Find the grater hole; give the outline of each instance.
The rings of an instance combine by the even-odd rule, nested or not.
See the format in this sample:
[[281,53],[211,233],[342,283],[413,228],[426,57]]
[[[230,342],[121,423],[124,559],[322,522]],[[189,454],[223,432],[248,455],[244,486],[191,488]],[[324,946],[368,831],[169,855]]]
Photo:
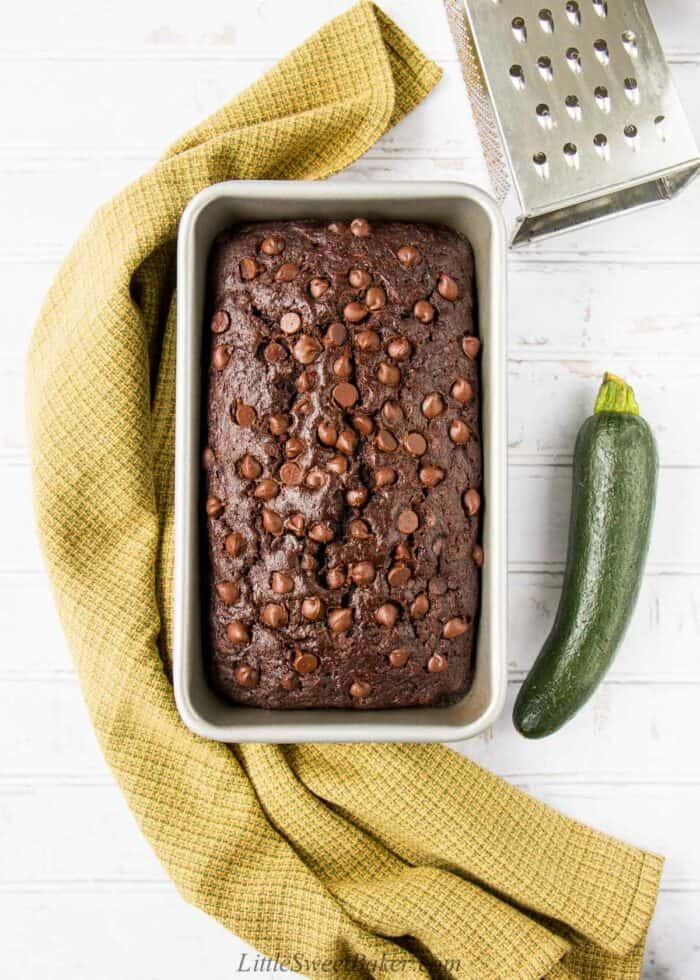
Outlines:
[[571,118],[578,121],[582,118],[582,111],[579,98],[575,95],[567,95],[564,101],[568,113]]
[[540,56],[537,60],[537,65],[541,75],[545,81],[551,81],[553,77],[552,63],[550,58],[547,56]]
[[546,33],[554,33],[554,21],[552,12],[549,8],[544,8],[539,11],[538,18],[539,24],[542,30]]
[[627,143],[633,150],[638,151],[640,144],[639,135],[637,126],[633,124],[629,124],[624,127],[623,132]]
[[540,151],[535,153],[532,158],[535,169],[539,177],[546,180],[549,176],[549,166],[547,157],[545,153]]
[[580,73],[582,69],[581,58],[579,50],[575,47],[569,47],[566,52],[566,59],[572,71],[576,73]]
[[578,168],[580,164],[580,160],[577,145],[572,142],[566,142],[563,147],[563,152],[566,163],[571,167]]
[[553,122],[550,109],[548,105],[544,103],[539,103],[535,109],[537,120],[544,129],[551,129],[553,126]]
[[610,159],[610,150],[608,138],[604,133],[597,133],[593,139],[593,144],[597,154],[601,159],[608,160]]
[[665,141],[667,137],[667,123],[665,115],[657,115],[654,119],[654,125],[656,133],[660,140]]
[[623,84],[625,93],[629,100],[634,104],[639,104],[640,100],[639,86],[636,77],[630,76],[625,78]]
[[607,42],[602,38],[595,40],[593,45],[595,54],[598,61],[603,65],[608,65],[610,61],[610,55]]
[[527,30],[524,18],[520,16],[517,16],[512,19],[511,25],[514,37],[520,43],[525,43],[527,40]]
[[608,113],[610,112],[611,105],[609,93],[606,86],[597,86],[594,90],[594,97],[598,106],[603,112]]
[[621,38],[624,49],[630,57],[635,58],[638,53],[638,44],[636,34],[632,30],[627,30],[622,33]]
[[606,0],[593,0],[593,7],[596,14],[602,18],[606,18],[608,14],[608,6]]
[[525,76],[521,65],[517,64],[512,64],[509,70],[509,75],[512,83],[517,90],[522,91],[525,87]]
[[579,3],[575,0],[568,0],[565,7],[567,16],[569,21],[572,25],[577,27],[581,25],[581,15]]

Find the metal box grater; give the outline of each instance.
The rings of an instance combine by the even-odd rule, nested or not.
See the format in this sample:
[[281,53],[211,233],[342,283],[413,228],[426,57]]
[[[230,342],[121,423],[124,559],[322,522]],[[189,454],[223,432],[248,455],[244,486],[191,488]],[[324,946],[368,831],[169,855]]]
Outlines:
[[[465,63],[465,74],[486,156],[505,215],[513,247],[672,197],[700,172],[698,149],[669,72],[657,34],[644,0],[557,0],[548,6],[534,0],[463,0],[467,19],[456,25],[457,5],[447,1],[453,29]],[[497,127],[501,147],[493,136]]]

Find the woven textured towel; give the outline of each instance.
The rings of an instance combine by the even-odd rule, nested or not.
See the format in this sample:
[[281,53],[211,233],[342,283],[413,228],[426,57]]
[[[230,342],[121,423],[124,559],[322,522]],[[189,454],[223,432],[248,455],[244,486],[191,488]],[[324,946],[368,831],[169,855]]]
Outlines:
[[321,178],[350,163],[427,94],[440,73],[376,7],[364,1],[328,25],[248,90],[181,139],[152,170],[101,209],[69,255],[49,293],[33,338],[28,364],[28,404],[38,525],[60,613],[100,745],[144,833],[182,894],[263,952],[310,976],[377,977],[391,970],[406,978],[637,978],[647,929],[653,909],[662,861],[565,818],[441,746],[229,746],[206,742],[189,733],[179,719],[165,669],[171,647],[174,366],[174,244],[179,216],[190,197],[210,183],[229,178]]

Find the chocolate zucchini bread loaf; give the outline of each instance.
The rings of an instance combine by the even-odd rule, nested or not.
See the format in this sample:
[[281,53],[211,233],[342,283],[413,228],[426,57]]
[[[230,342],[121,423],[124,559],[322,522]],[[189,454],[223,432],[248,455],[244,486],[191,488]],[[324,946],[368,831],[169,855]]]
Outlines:
[[204,453],[209,569],[209,669],[216,690],[232,701],[271,708],[334,707],[379,708],[452,703],[464,694],[470,684],[482,555],[479,539],[481,463],[478,356],[473,313],[473,256],[468,242],[446,227],[355,219],[351,223],[271,222],[236,227],[218,237],[210,258],[209,311],[212,346],[208,378],[207,443]]

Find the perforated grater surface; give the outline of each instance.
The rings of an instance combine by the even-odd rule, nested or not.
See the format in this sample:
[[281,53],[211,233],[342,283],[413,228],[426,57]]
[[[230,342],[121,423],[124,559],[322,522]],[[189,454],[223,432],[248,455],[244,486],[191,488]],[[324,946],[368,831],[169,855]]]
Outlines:
[[[492,178],[515,246],[672,197],[700,172],[698,149],[672,81],[651,17],[643,0],[560,0],[545,7],[533,0],[463,0],[466,18],[455,0],[446,0],[453,32],[464,63],[465,77]],[[493,139],[496,128],[502,146]]]

